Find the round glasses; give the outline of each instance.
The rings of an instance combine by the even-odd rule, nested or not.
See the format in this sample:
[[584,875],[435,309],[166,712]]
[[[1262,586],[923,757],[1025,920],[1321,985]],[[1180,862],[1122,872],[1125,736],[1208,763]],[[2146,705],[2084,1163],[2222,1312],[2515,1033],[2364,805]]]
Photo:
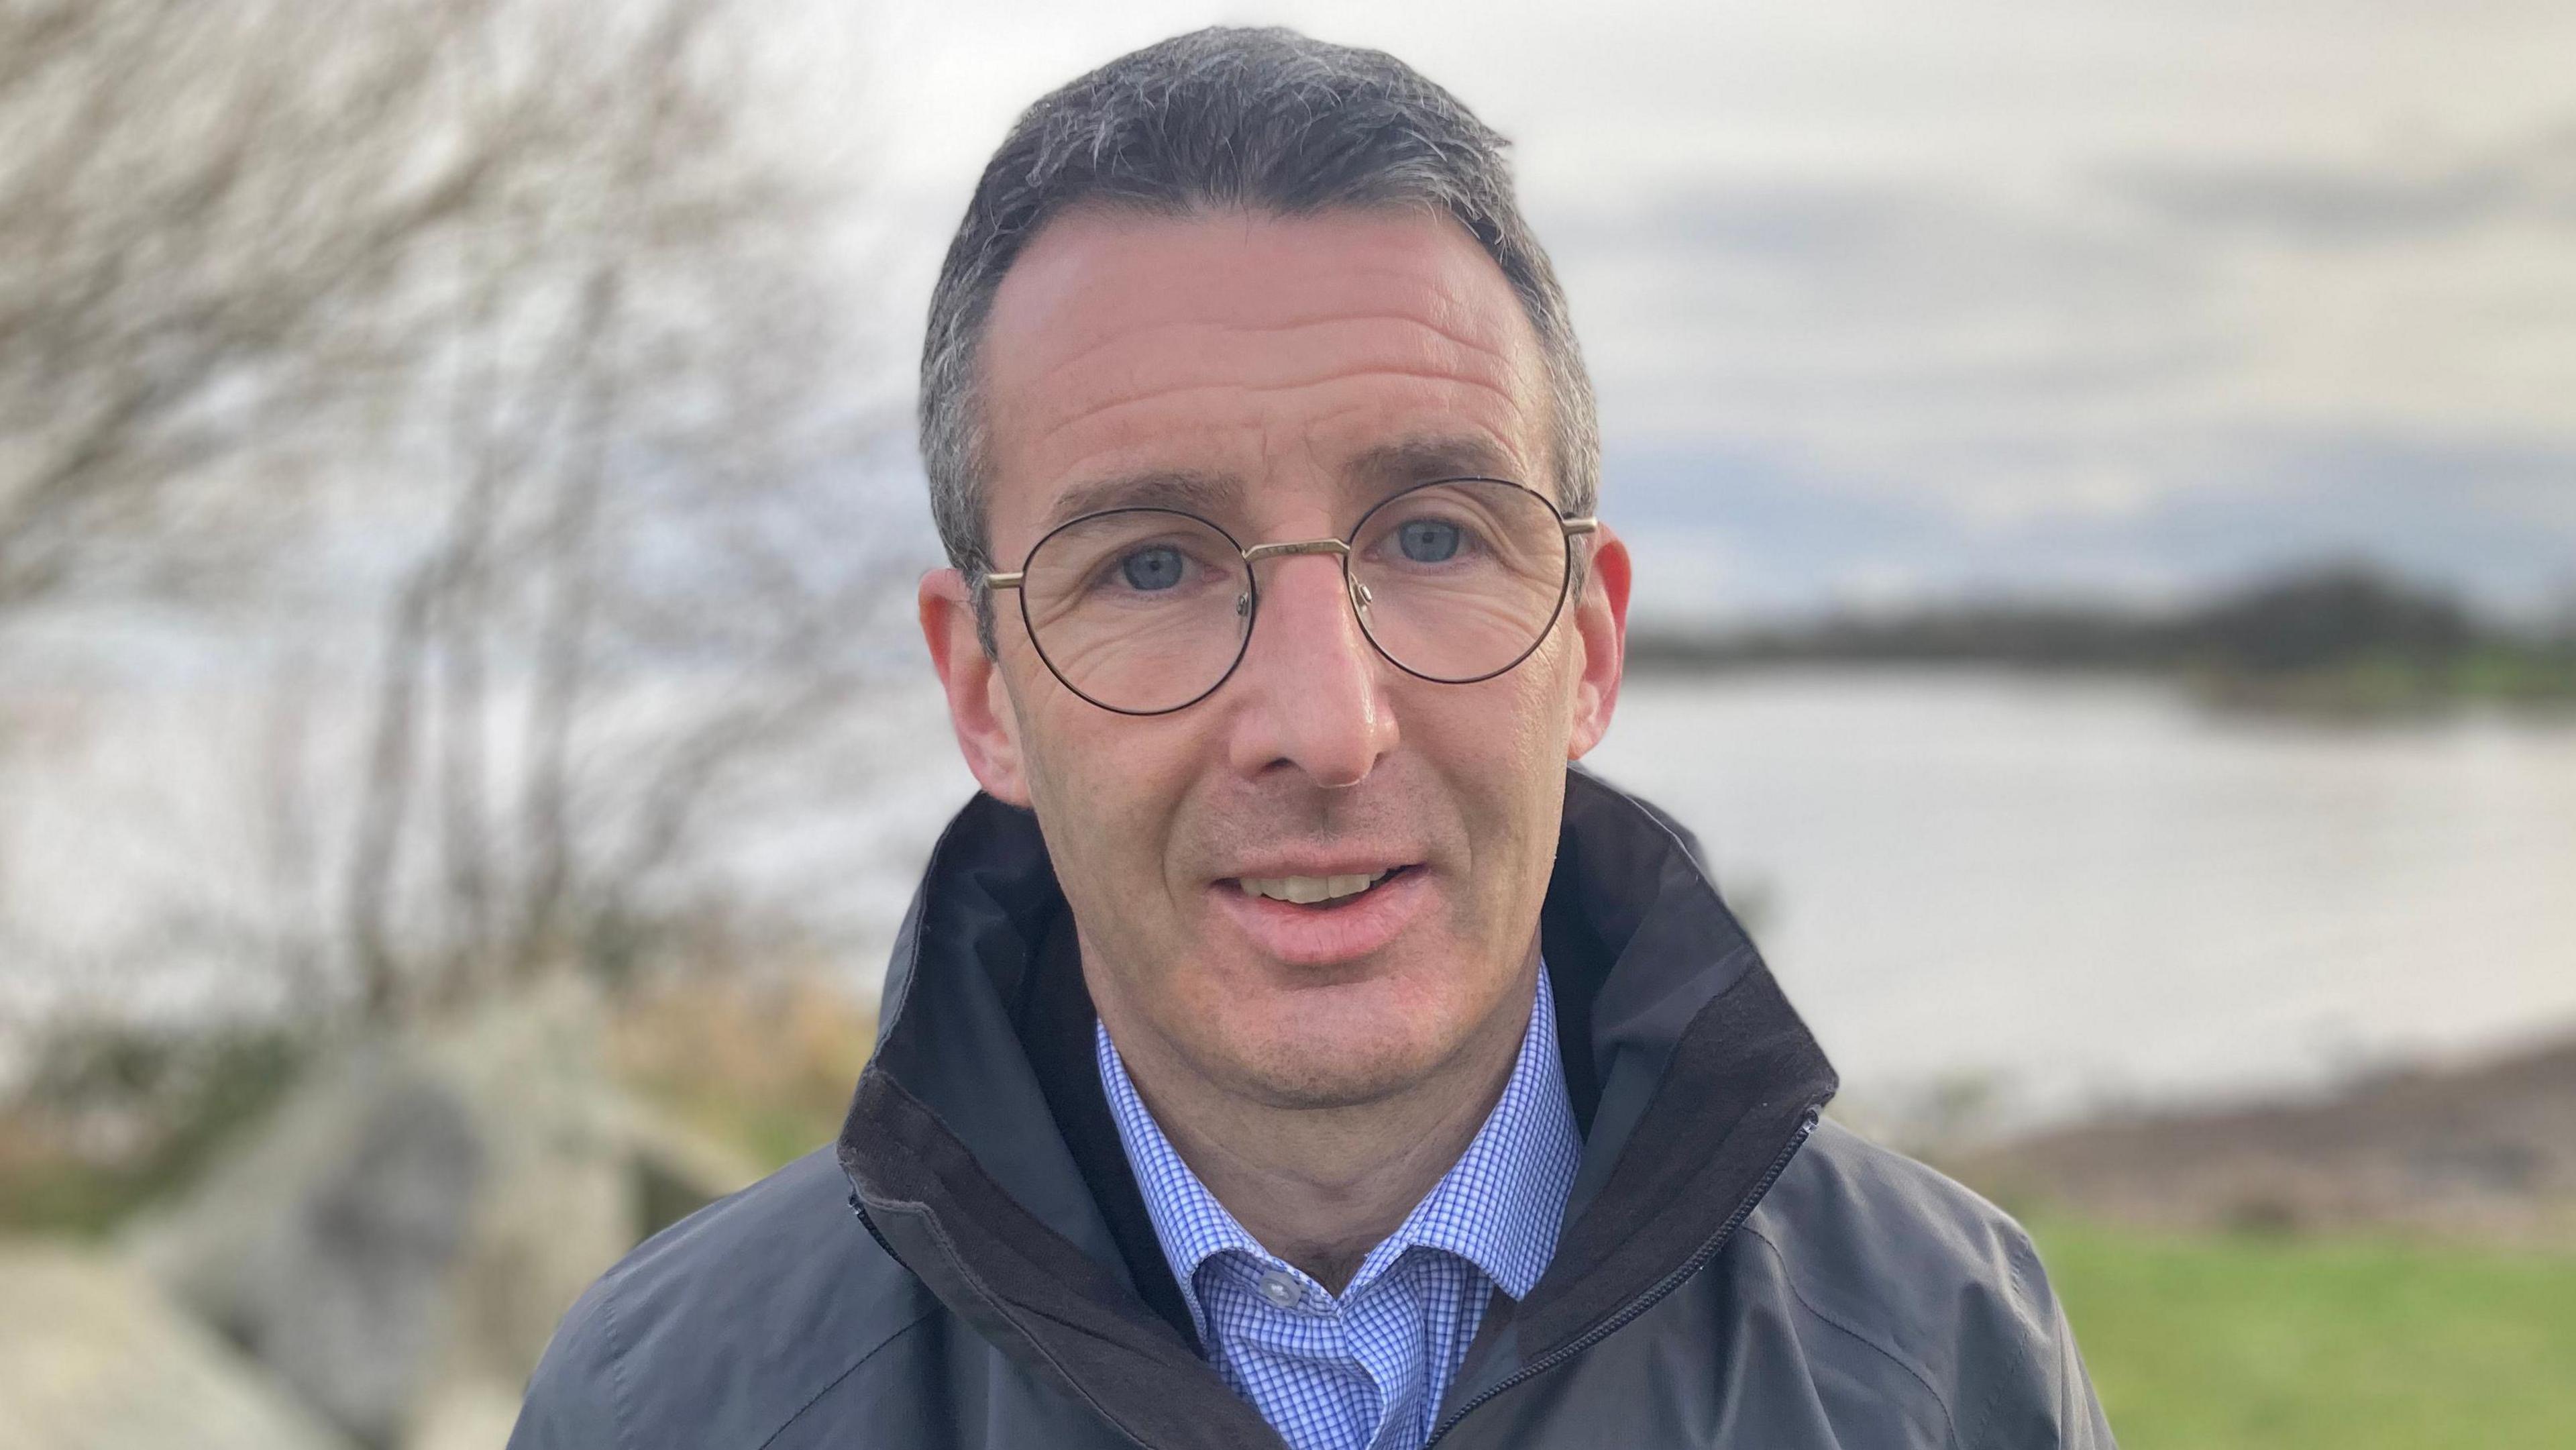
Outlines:
[[1331,554],[1340,559],[1346,594],[1367,639],[1389,662],[1415,677],[1442,683],[1471,683],[1503,674],[1531,655],[1555,623],[1572,577],[1576,537],[1595,530],[1594,518],[1567,518],[1543,494],[1504,479],[1470,477],[1437,480],[1408,487],[1373,506],[1346,537],[1243,546],[1216,524],[1183,510],[1143,506],[1112,509],[1072,518],[1037,541],[1019,572],[987,575],[989,587],[1017,590],[1022,616],[1041,659],[1069,690],[1098,707],[1129,715],[1169,714],[1208,696],[1230,676],[1248,647],[1259,603],[1256,562],[1294,554]]

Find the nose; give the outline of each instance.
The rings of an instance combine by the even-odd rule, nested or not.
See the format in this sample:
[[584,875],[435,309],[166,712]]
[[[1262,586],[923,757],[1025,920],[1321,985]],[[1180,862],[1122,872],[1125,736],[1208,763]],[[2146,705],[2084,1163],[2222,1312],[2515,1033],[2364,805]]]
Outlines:
[[1287,766],[1328,789],[1357,785],[1396,744],[1397,731],[1382,660],[1359,628],[1337,559],[1324,555],[1301,555],[1266,561],[1252,637],[1232,683],[1240,691],[1233,703],[1229,748],[1234,766],[1249,776]]

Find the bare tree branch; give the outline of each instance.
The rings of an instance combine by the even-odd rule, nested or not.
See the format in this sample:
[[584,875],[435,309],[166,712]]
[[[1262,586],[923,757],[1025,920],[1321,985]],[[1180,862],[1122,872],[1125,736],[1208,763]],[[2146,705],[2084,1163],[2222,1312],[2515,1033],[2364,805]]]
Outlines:
[[365,683],[330,682],[364,701],[364,737],[334,821],[291,822],[287,763],[266,770],[280,873],[302,860],[327,879],[339,959],[361,1011],[397,1015],[552,965],[623,924],[718,888],[706,823],[729,784],[824,749],[877,676],[869,623],[913,565],[887,547],[879,514],[827,502],[870,486],[906,420],[900,398],[866,391],[868,301],[819,251],[825,191],[746,123],[761,97],[739,64],[747,0],[648,0],[612,9],[565,0],[393,0],[357,11],[274,0],[109,0],[43,5],[0,5],[0,375],[0,631],[16,610],[183,586],[255,594],[270,567],[296,560],[300,506],[328,499],[367,571],[314,584],[336,613],[378,620]]

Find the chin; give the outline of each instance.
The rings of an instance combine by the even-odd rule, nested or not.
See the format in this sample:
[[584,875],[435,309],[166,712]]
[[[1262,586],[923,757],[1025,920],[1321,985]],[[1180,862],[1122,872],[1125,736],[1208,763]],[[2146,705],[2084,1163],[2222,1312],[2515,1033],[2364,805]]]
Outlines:
[[[1243,1023],[1227,1055],[1254,1095],[1278,1107],[1335,1108],[1369,1103],[1397,1094],[1428,1077],[1459,1048],[1472,1029],[1465,1023],[1442,1024],[1388,1011],[1382,1003],[1351,1002],[1342,1010],[1311,1011],[1261,1024]],[[1293,1031],[1277,1031],[1281,1020],[1293,1021]]]

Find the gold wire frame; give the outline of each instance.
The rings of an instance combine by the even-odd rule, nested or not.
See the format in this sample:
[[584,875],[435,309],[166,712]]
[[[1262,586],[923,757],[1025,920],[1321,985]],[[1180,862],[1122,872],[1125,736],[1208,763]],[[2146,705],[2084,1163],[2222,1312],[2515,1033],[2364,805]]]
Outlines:
[[[1598,516],[1568,517],[1545,495],[1514,480],[1480,476],[1458,476],[1426,480],[1406,487],[1372,505],[1351,528],[1355,535],[1379,509],[1420,490],[1453,483],[1492,483],[1518,489],[1541,501],[1556,517],[1566,551],[1566,569],[1552,613],[1521,654],[1493,671],[1467,679],[1450,679],[1425,674],[1392,654],[1376,637],[1362,611],[1362,633],[1376,652],[1405,673],[1433,683],[1474,683],[1506,673],[1527,659],[1555,627],[1574,577],[1573,540],[1597,532]],[[1363,586],[1348,577],[1351,540],[1333,537],[1242,546],[1215,522],[1184,510],[1153,506],[1147,511],[1174,514],[1198,521],[1234,546],[1246,568],[1267,558],[1309,554],[1333,555],[1342,562],[1355,613],[1364,605]],[[1041,660],[1058,682],[1082,700],[1115,713],[1141,717],[1172,713],[1203,700],[1229,680],[1242,659],[1241,650],[1218,678],[1199,693],[1175,705],[1146,710],[1125,708],[1097,699],[1067,680],[1046,652],[1027,616],[1027,598],[1022,594],[1020,612]],[[1058,524],[1033,544],[1019,571],[985,573],[981,579],[986,588],[1019,590],[1025,579],[1028,562],[1057,534],[1095,518],[1137,510],[1124,507],[1091,511]]]

